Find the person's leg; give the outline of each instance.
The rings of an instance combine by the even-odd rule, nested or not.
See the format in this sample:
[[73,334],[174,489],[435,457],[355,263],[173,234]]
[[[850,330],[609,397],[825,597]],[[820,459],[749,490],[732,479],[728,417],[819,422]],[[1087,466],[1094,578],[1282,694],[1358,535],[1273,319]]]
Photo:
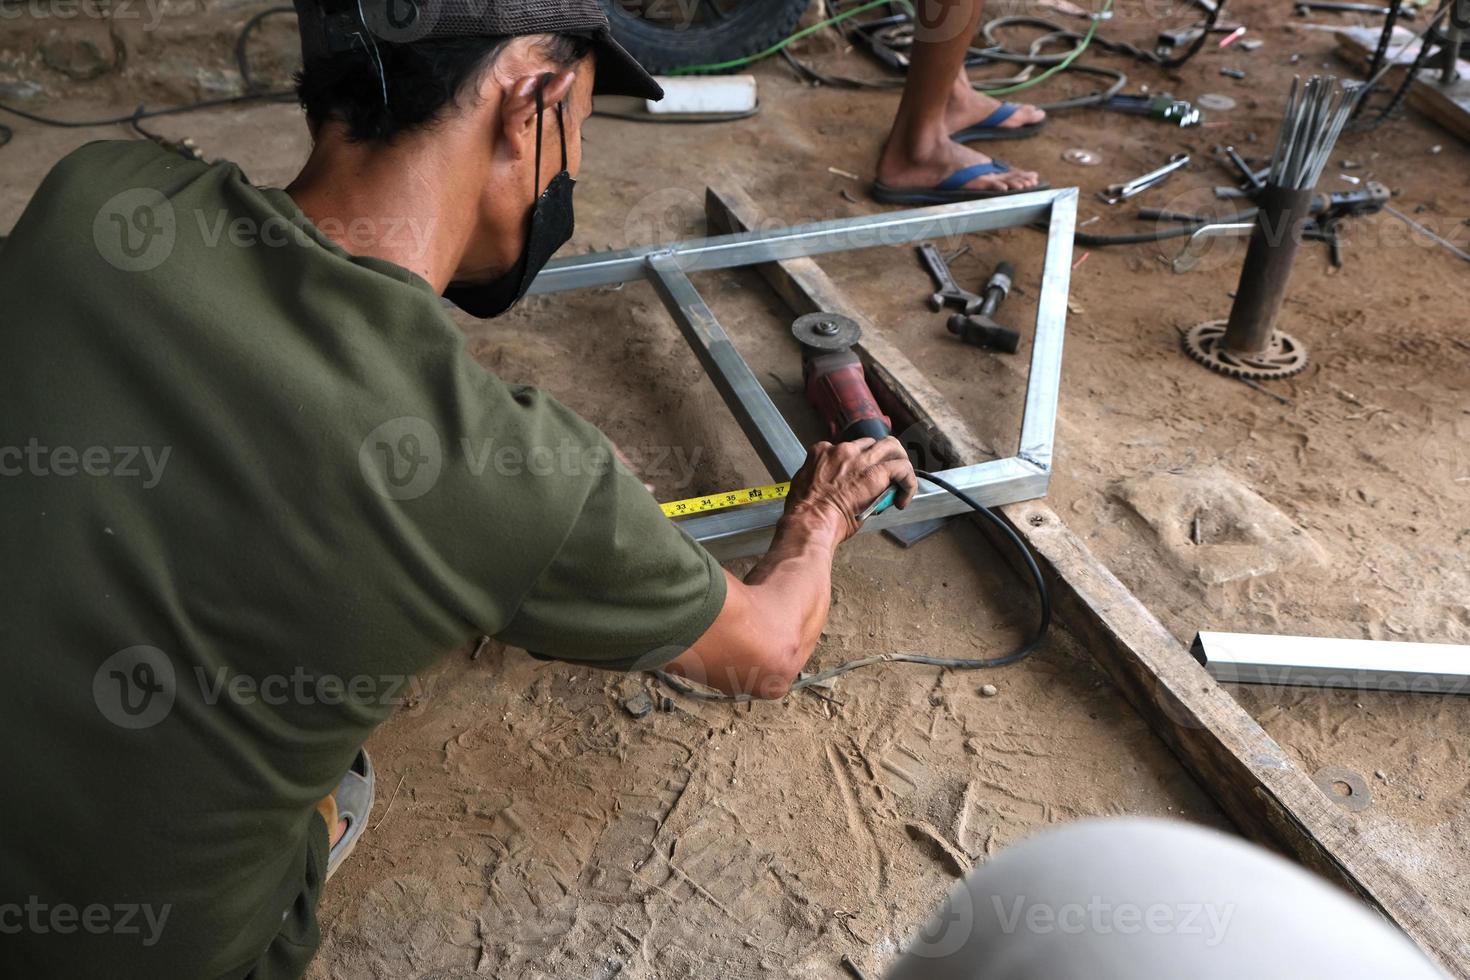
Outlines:
[[[916,8],[914,45],[907,80],[894,126],[881,155],[877,174],[879,181],[894,188],[932,188],[963,168],[988,161],[992,158],[951,140],[950,133],[985,118],[996,105],[960,83],[966,53],[979,27],[983,6],[982,0],[919,0]],[[1013,171],[981,177],[966,185],[967,189],[996,191],[1021,190],[1040,184],[1035,172]],[[1010,121],[1018,125],[1039,121],[1033,114],[1021,110]]]
[[1404,936],[1354,899],[1299,867],[1244,841],[1180,822],[1130,819],[1086,822],[1043,833],[1002,852],[957,885],[890,974],[888,980],[1127,980],[1174,977],[1208,980],[1279,977],[1332,977],[1336,980],[1433,980],[1442,976]]
[[[988,118],[1003,104],[1001,100],[976,90],[963,63],[962,55],[961,67],[951,88],[946,108],[946,125],[952,133],[956,133]],[[1045,111],[1036,106],[1022,103],[1012,116],[999,125],[998,129],[1020,128],[1042,122],[1046,119]]]

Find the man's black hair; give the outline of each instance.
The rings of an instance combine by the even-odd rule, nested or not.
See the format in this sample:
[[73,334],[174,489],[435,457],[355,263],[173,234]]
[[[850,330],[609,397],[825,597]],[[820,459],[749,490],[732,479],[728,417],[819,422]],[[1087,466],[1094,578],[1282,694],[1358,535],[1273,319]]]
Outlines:
[[[391,142],[395,137],[432,124],[459,104],[461,98],[474,98],[473,90],[511,39],[494,37],[450,37],[395,44],[378,39],[375,52],[363,46],[310,61],[296,76],[298,98],[314,124],[334,120],[346,123],[350,140]],[[549,34],[542,49],[559,69],[574,66],[592,50],[591,41],[578,36]]]

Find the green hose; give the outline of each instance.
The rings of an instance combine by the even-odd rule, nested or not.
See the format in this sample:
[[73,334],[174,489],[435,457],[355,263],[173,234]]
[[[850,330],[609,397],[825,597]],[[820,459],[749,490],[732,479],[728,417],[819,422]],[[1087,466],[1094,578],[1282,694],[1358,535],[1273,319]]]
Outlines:
[[[793,43],[813,33],[878,7],[887,5],[890,0],[872,0],[870,2],[800,30],[762,52],[725,62],[688,66],[673,70],[670,74],[679,75],[720,72],[750,65],[780,52]],[[1093,19],[1080,45],[1060,62],[1033,78],[1017,84],[992,90],[978,90],[987,95],[998,96],[1018,92],[1034,86],[1067,69],[1090,45],[1096,33],[1099,21],[1111,11],[1114,0],[1106,0],[1101,13]],[[906,0],[900,0],[901,5],[913,14],[912,5]]]
[[1101,13],[1094,17],[1081,43],[1062,61],[1033,78],[1010,86],[994,89],[978,89],[981,93],[990,96],[1000,96],[1015,93],[1037,85],[1069,67],[1092,43],[1099,23],[1112,10],[1113,0],[1106,0]]
[[[672,70],[669,74],[678,75],[718,72],[746,66],[776,54],[798,40],[827,27],[837,24],[875,8],[888,5],[891,0],[872,0],[859,7],[814,24],[795,33],[765,50],[752,55],[724,62],[689,66]],[[899,0],[912,16],[913,10],[907,0]]]

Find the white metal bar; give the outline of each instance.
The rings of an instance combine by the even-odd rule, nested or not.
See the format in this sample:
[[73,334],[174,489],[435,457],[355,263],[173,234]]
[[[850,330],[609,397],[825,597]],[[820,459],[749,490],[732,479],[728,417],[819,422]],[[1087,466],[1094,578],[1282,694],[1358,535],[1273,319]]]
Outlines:
[[1200,632],[1193,646],[1194,655],[1219,682],[1322,687],[1432,694],[1470,694],[1470,646],[1458,645],[1208,632]]
[[1019,455],[1045,469],[1051,469],[1061,383],[1064,341],[1079,191],[1072,187],[1055,193],[1051,210],[1033,343],[1033,354],[1022,426]]
[[657,252],[677,253],[681,270],[687,274],[873,247],[897,245],[1045,221],[1058,198],[1077,195],[1074,188],[1013,195],[994,199],[864,216],[763,231],[757,231],[572,257],[551,262],[534,281],[529,292],[534,295],[641,280],[648,276],[647,256]]

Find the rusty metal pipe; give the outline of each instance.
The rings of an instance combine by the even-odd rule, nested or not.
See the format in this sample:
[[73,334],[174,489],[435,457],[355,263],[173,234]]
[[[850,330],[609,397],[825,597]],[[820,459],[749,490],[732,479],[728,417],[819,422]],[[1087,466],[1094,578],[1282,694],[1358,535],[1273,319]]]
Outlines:
[[1294,190],[1271,185],[1256,198],[1260,207],[1243,267],[1223,344],[1230,351],[1244,355],[1262,354],[1269,348],[1275,326],[1286,297],[1290,277],[1306,224],[1310,218],[1313,189]]

